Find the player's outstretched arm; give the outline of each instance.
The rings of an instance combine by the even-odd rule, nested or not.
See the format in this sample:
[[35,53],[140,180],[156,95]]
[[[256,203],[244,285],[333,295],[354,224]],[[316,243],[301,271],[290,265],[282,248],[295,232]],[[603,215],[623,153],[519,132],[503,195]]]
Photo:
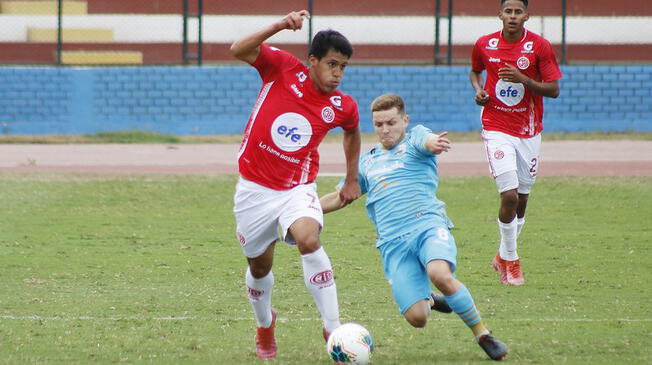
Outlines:
[[426,139],[425,144],[425,148],[429,151],[434,154],[438,154],[449,151],[451,148],[451,144],[447,137],[445,136],[449,133],[446,131],[439,134],[431,133]]
[[339,195],[339,191],[335,191],[325,195],[320,198],[320,202],[324,214],[332,212],[340,209],[346,206],[341,200]]
[[490,99],[489,95],[483,88],[483,78],[481,73],[471,70],[469,76],[470,82],[475,92],[475,100],[476,104],[480,105],[484,105],[488,103]]
[[347,168],[344,184],[339,192],[339,198],[345,205],[350,203],[360,197],[361,193],[360,186],[358,180],[358,164],[360,155],[361,143],[361,136],[359,128],[349,131],[345,130],[343,134],[343,145],[346,161],[346,170]]
[[305,18],[309,18],[310,14],[307,10],[293,11],[287,15],[282,19],[256,32],[246,36],[234,42],[230,48],[231,54],[236,58],[251,64],[255,62],[258,57],[260,50],[260,45],[266,40],[277,33],[283,30],[288,29],[295,31],[301,29]]

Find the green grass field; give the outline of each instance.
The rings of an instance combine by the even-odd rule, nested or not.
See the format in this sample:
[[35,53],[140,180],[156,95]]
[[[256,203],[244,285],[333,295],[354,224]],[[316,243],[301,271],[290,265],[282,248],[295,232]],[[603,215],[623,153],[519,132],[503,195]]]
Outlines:
[[[140,176],[5,174],[0,176],[0,363],[14,364],[47,363],[163,363],[257,364],[253,345],[254,321],[244,290],[244,260],[235,236],[231,210],[235,176]],[[562,364],[652,364],[652,298],[649,281],[652,276],[652,178],[564,178],[540,177],[531,197],[526,224],[519,243],[527,285],[518,288],[501,286],[489,264],[497,246],[498,233],[495,221],[498,198],[490,178],[443,178],[439,194],[456,226],[454,233],[458,246],[458,276],[470,289],[485,320],[496,335],[510,345],[509,363]],[[334,265],[343,320],[360,322],[370,330],[376,345],[374,364],[486,364],[488,360],[457,316],[433,313],[426,329],[412,329],[396,310],[374,246],[374,231],[365,214],[362,200],[351,207],[327,216],[322,239]],[[316,309],[304,285],[297,250],[282,244],[277,247],[274,270],[276,281],[273,303],[278,310],[277,337],[280,355],[269,364],[328,364]],[[321,194],[330,191],[336,179],[319,179]]]

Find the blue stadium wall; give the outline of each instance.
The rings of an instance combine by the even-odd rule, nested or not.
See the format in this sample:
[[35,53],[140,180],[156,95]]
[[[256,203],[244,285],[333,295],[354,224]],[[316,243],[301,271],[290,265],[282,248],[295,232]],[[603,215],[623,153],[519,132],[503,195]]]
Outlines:
[[[75,134],[108,131],[145,130],[182,135],[239,134],[243,128],[260,86],[258,74],[250,67],[200,67],[17,68],[13,67],[0,68],[0,134]],[[557,99],[546,99],[544,129],[549,132],[604,131],[652,131],[652,65],[629,65],[625,66],[562,66],[561,96]],[[473,102],[473,93],[468,81],[468,66],[385,67],[355,66],[349,68],[341,89],[359,100],[362,131],[372,131],[368,108],[370,101],[381,93],[392,92],[402,95],[406,100],[412,121],[424,124],[435,130],[466,131],[480,130],[479,109]]]

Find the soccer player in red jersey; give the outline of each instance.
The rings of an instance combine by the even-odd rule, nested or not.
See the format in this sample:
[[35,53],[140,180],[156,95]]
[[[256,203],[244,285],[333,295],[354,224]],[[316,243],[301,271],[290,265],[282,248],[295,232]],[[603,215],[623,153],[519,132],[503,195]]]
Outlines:
[[[529,19],[528,0],[501,0],[500,18],[503,24],[502,30],[479,38],[473,48],[470,81],[475,91],[475,102],[482,107],[482,136],[485,144],[490,170],[501,196],[498,223],[501,238],[498,252],[491,264],[499,272],[501,282],[506,285],[524,285],[524,280],[517,251],[517,238],[525,222],[525,212],[531,187],[534,183],[539,165],[539,155],[543,117],[543,97],[556,98],[560,92],[557,80],[562,76],[550,43],[542,37],[524,28],[524,23]],[[486,81],[483,86],[482,70],[486,70]]]
[[293,55],[262,43],[280,31],[301,29],[304,19],[311,15],[305,10],[290,13],[280,20],[233,43],[230,50],[235,57],[252,65],[258,72],[262,80],[262,87],[245,128],[238,158],[240,176],[234,198],[234,211],[237,227],[237,236],[248,262],[245,278],[249,298],[257,323],[256,347],[258,358],[271,358],[276,356],[276,344],[274,334],[276,314],[270,305],[274,279],[272,267],[275,244],[279,239],[298,247],[302,262],[304,281],[315,301],[323,322],[323,334],[325,338],[340,324],[337,294],[331,263],[318,238],[323,222],[323,214],[314,181],[318,173],[319,161],[318,146],[328,131],[337,127],[343,128],[343,145],[347,167],[346,181],[339,196],[346,205],[361,196],[358,181],[358,161],[360,153],[360,135],[357,103],[353,98],[337,90],[353,51],[350,43],[342,34],[333,30],[320,31],[314,36],[309,52],[309,68]]

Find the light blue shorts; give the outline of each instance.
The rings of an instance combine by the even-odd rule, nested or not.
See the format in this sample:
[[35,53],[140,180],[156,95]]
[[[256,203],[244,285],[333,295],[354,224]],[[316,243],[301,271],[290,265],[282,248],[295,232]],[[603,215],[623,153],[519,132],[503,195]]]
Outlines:
[[412,232],[383,243],[379,248],[386,278],[391,285],[394,299],[403,315],[413,304],[421,300],[429,298],[431,293],[430,280],[426,270],[427,263],[433,260],[440,259],[447,261],[451,267],[453,273],[456,267],[456,245],[453,236],[445,224],[420,231]]

